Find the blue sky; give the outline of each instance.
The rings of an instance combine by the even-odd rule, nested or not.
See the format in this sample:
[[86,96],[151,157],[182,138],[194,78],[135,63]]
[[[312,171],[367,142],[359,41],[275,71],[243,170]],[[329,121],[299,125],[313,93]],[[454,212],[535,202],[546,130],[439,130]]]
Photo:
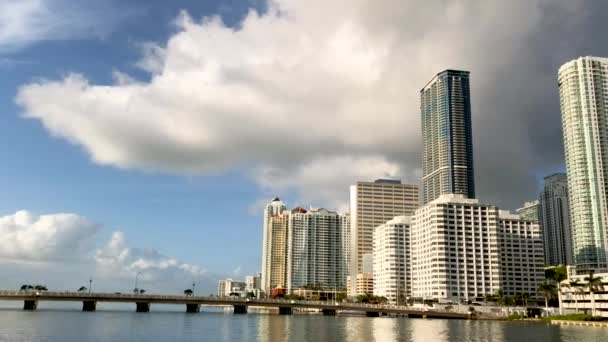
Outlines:
[[438,72],[449,67],[471,71],[476,192],[480,200],[511,210],[536,197],[544,176],[564,169],[556,75],[560,64],[582,55],[608,56],[607,24],[601,15],[608,5],[601,1],[535,0],[526,2],[428,1],[358,0],[146,1],[0,0],[0,139],[0,190],[0,272],[11,276],[0,280],[0,287],[14,287],[35,278],[53,288],[66,288],[93,274],[103,290],[127,287],[139,270],[154,291],[178,291],[192,279],[199,279],[205,292],[213,292],[218,277],[240,278],[260,270],[263,204],[278,195],[290,206],[313,206],[344,211],[348,206],[348,186],[355,181],[389,177],[419,184],[421,175],[419,89]]
[[[259,187],[236,171],[219,175],[187,176],[119,169],[92,163],[80,147],[49,135],[38,121],[21,118],[22,110],[14,102],[18,86],[40,78],[57,79],[72,71],[83,73],[94,83],[110,83],[112,70],[119,69],[144,77],[148,77],[133,65],[139,55],[138,44],[147,41],[165,41],[176,29],[172,23],[182,10],[187,10],[194,18],[219,14],[228,25],[236,24],[251,4],[243,1],[222,2],[218,1],[147,1],[117,2],[104,9],[107,15],[125,15],[108,27],[98,27],[104,32],[103,36],[88,36],[55,40],[33,41],[0,53],[1,60],[0,101],[4,109],[0,119],[0,134],[4,142],[0,146],[3,162],[0,168],[0,186],[7,195],[0,198],[0,213],[7,216],[23,208],[37,214],[63,213],[78,213],[104,226],[98,238],[100,242],[108,239],[113,230],[120,230],[126,233],[134,245],[141,247],[153,247],[165,254],[200,265],[215,273],[238,277],[258,272],[261,252],[261,216],[250,209],[260,197]],[[238,266],[242,270],[237,274],[231,274]]]

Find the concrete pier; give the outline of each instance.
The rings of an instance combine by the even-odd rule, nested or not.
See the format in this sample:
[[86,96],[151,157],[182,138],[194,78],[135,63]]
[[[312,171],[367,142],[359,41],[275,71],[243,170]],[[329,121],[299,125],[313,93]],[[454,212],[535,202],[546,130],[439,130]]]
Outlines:
[[150,303],[146,302],[137,302],[136,305],[136,312],[149,312],[150,310]]
[[247,312],[247,306],[245,305],[234,305],[234,314],[246,314]]
[[96,301],[83,301],[83,311],[91,312],[96,311]]
[[186,304],[186,312],[189,313],[196,313],[200,312],[200,305],[198,304]]
[[380,313],[379,312],[369,311],[367,313],[366,311],[366,316],[369,317],[379,317],[380,315]]
[[25,300],[23,309],[29,311],[33,311],[37,309],[37,304],[39,303],[35,300]]
[[293,312],[292,307],[279,307],[279,315],[292,315]]

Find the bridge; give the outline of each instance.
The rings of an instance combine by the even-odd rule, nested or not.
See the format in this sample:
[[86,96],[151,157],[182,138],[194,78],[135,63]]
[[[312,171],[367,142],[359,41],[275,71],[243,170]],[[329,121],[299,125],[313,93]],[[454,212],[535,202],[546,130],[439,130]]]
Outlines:
[[201,306],[209,306],[234,307],[234,314],[246,314],[249,307],[270,308],[278,308],[280,315],[291,315],[294,308],[307,309],[317,309],[325,315],[334,315],[338,312],[344,311],[365,313],[369,317],[377,317],[383,314],[393,314],[406,315],[410,317],[433,318],[470,319],[478,318],[474,312],[465,313],[448,310],[430,310],[408,306],[319,301],[272,299],[263,299],[228,297],[183,296],[167,295],[141,294],[91,293],[71,292],[32,291],[0,291],[0,300],[11,301],[24,301],[23,310],[36,310],[39,301],[71,302],[82,302],[83,311],[95,311],[98,302],[121,303],[134,303],[136,312],[149,312],[151,304],[180,304],[186,306],[186,312],[191,313],[199,312]]

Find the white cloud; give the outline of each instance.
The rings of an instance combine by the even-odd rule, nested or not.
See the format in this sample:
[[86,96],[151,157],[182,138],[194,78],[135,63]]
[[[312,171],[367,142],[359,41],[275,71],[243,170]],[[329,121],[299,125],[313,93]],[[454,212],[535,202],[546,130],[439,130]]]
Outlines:
[[117,22],[130,15],[132,11],[125,9],[118,11],[112,11],[108,9],[111,5],[106,7],[90,2],[78,2],[62,0],[1,0],[0,5],[0,52],[10,52],[39,41],[75,39],[93,36],[102,37],[108,34]]
[[[0,287],[5,286],[14,287],[22,279],[52,279],[53,287],[69,289],[84,281],[83,274],[87,277],[91,275],[96,279],[96,283],[102,282],[109,286],[131,281],[138,271],[142,281],[154,281],[154,290],[179,289],[193,281],[202,281],[208,287],[211,282],[211,276],[200,266],[183,262],[163,254],[152,248],[140,249],[129,246],[124,233],[119,231],[114,232],[109,240],[101,246],[98,245],[101,226],[79,215],[71,213],[61,213],[36,216],[28,211],[22,210],[10,215],[0,217],[0,266],[15,275],[8,283],[0,278]],[[62,278],[55,279],[51,270],[57,270],[66,275]],[[175,279],[182,279],[181,283],[173,284]]]
[[[577,28],[565,27],[549,19],[578,10],[570,1],[443,1],[361,0],[311,1],[272,0],[265,15],[251,11],[236,28],[226,27],[217,17],[194,20],[183,13],[177,21],[180,28],[165,45],[147,45],[139,66],[153,74],[149,83],[120,82],[110,85],[91,84],[84,75],[70,74],[67,78],[23,85],[16,98],[28,118],[39,120],[50,133],[83,147],[97,164],[183,174],[203,174],[250,166],[262,186],[269,187],[269,172],[284,177],[271,187],[296,188],[303,199],[341,201],[347,200],[346,188],[325,188],[330,181],[337,179],[334,170],[322,170],[319,161],[355,161],[346,172],[349,179],[376,178],[386,174],[414,175],[420,171],[419,89],[437,72],[448,67],[472,70],[473,103],[478,189],[492,196],[516,198],[532,191],[533,176],[515,168],[551,157],[551,163],[561,163],[557,153],[545,153],[540,147],[555,147],[554,137],[559,137],[559,122],[543,126],[552,140],[536,142],[537,134],[528,134],[529,123],[546,111],[543,122],[551,122],[545,99],[553,95],[553,67],[539,68],[565,54],[546,54],[569,37],[577,36]],[[512,173],[510,181],[495,185],[494,176],[498,169]],[[284,184],[288,180],[305,180],[294,186]],[[370,166],[367,171],[360,169],[361,164]]]
[[81,262],[95,247],[95,235],[100,227],[96,224],[79,215],[63,213],[37,216],[27,211],[23,210],[11,215],[0,217],[0,259],[49,262],[50,261],[70,260],[76,262]]
[[111,238],[105,246],[97,250],[95,259],[99,273],[107,277],[123,278],[127,277],[130,278],[137,274],[137,272],[141,272],[142,278],[150,280],[165,278],[173,278],[177,276],[187,276],[189,280],[192,277],[199,277],[205,274],[204,270],[198,266],[182,262],[174,258],[163,255],[154,249],[141,249],[128,246],[125,233],[118,231],[113,233]]

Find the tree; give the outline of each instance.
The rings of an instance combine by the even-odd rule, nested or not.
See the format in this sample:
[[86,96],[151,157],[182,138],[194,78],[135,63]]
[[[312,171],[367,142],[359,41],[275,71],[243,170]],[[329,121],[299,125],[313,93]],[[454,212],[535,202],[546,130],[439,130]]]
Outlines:
[[35,290],[40,291],[48,291],[47,287],[42,285],[36,285],[34,288]]
[[25,291],[29,289],[27,288],[31,285],[24,285],[26,284],[22,285],[20,288],[20,291]]
[[184,294],[187,296],[192,296],[193,292],[191,289],[186,289],[185,291],[184,289]]
[[83,286],[81,286],[78,290],[78,292],[85,292],[87,291],[87,287]]
[[554,285],[549,283],[545,281],[544,283],[539,286],[539,292],[541,292],[542,293],[545,300],[545,308],[548,309],[548,303],[549,299],[551,299],[555,298],[556,293],[556,289]]
[[140,289],[139,292],[141,294],[143,294],[147,291],[144,289]]
[[587,287],[590,293],[591,298],[592,310],[592,316],[595,316],[596,311],[595,308],[595,292],[603,291],[602,277],[594,277],[594,274],[592,270],[587,278],[586,276],[584,279],[586,282],[585,286]]
[[504,292],[502,289],[498,289],[495,294],[494,296],[499,305],[505,305],[505,299]]

